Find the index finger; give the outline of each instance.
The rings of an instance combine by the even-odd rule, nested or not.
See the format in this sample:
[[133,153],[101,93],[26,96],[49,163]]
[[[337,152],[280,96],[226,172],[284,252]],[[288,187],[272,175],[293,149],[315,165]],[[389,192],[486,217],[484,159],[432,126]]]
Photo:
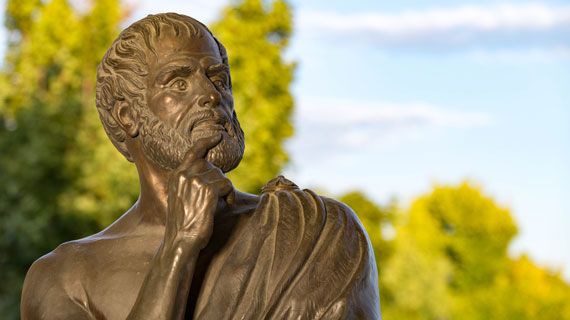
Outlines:
[[201,138],[195,141],[189,149],[186,155],[184,160],[179,167],[186,168],[196,161],[196,160],[205,158],[208,151],[214,147],[220,142],[222,138],[222,134],[220,133],[214,135],[210,137]]

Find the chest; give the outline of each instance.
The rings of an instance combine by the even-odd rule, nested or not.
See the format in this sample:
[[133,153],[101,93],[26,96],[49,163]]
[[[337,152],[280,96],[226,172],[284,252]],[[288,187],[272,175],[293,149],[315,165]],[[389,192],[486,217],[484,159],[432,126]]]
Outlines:
[[146,275],[149,270],[155,253],[160,243],[150,240],[143,246],[137,245],[127,242],[108,243],[97,249],[98,256],[87,261],[85,265],[86,271],[90,276],[85,286],[91,308],[106,319],[125,319],[135,302]]

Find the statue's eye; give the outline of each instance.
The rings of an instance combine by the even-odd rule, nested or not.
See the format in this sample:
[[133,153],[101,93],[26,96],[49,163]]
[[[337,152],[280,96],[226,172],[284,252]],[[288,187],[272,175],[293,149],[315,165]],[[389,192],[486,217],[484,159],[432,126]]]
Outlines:
[[226,89],[226,87],[227,87],[225,82],[221,80],[216,80],[213,82],[215,86],[221,89]]
[[185,80],[179,79],[175,81],[171,84],[171,87],[178,90],[183,91],[187,89],[187,83]]

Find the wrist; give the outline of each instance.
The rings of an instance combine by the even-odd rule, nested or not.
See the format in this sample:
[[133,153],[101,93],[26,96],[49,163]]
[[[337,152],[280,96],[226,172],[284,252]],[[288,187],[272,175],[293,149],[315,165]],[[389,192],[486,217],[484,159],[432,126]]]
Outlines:
[[194,255],[197,255],[203,247],[200,242],[193,237],[191,237],[178,233],[171,236],[166,235],[162,245],[160,249],[163,256],[170,256],[174,258],[183,260]]
[[182,227],[167,225],[164,236],[164,242],[172,246],[180,246],[193,249],[194,248],[203,249],[208,244],[213,231],[211,224],[207,224],[199,221],[188,226]]

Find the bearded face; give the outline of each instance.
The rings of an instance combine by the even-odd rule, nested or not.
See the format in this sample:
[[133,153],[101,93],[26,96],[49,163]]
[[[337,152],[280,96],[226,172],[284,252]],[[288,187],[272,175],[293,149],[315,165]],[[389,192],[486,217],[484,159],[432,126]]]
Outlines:
[[[218,116],[214,111],[206,110],[192,116],[184,129],[180,130],[172,127],[162,121],[145,107],[141,107],[140,115],[141,122],[140,137],[143,151],[152,162],[164,169],[173,170],[180,165],[193,144],[199,139],[222,133],[222,140],[207,153],[206,160],[219,168],[224,172],[228,172],[237,167],[243,156],[244,148],[244,136],[235,112],[231,119]],[[214,127],[202,124],[213,122],[218,124]]]

